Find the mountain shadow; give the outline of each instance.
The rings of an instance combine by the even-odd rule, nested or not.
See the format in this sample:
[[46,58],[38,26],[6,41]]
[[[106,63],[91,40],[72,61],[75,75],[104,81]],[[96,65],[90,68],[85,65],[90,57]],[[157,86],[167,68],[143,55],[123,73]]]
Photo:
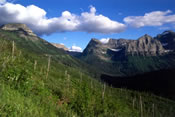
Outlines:
[[137,75],[126,77],[119,77],[111,76],[104,74],[101,75],[101,79],[107,83],[115,87],[120,88],[125,88],[139,91],[150,92],[155,94],[161,96],[175,100],[175,69],[166,69],[168,70],[163,70],[155,71],[147,73]]

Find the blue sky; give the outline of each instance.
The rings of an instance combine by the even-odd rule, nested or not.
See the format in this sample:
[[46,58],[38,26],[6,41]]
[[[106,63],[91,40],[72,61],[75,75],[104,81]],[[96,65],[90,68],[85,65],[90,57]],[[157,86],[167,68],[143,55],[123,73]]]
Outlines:
[[[15,1],[10,0],[5,2],[5,0],[0,0],[0,15],[2,14],[8,19],[11,12],[7,7],[14,8],[11,10],[20,10],[21,15],[15,17],[16,14],[13,11],[14,20],[10,19],[5,21],[0,17],[0,24],[7,23],[25,23],[38,34],[43,38],[50,42],[59,43],[63,43],[65,46],[70,47],[73,45],[78,46],[84,49],[92,37],[93,38],[99,38],[97,39],[106,38],[119,38],[136,39],[146,33],[152,36],[156,35],[163,32],[165,30],[175,30],[175,0],[13,0]],[[67,20],[74,20],[69,24],[71,25],[60,24],[60,22],[65,20],[66,17],[71,17],[73,19],[66,19]],[[36,16],[33,17],[25,16],[29,21],[25,20],[23,13],[28,13],[29,10]],[[5,5],[10,2],[13,6]],[[51,28],[46,28],[45,24],[50,24],[47,26]],[[29,9],[27,7],[32,5],[34,6]],[[38,23],[37,19],[43,21]],[[97,18],[94,23],[93,18]],[[103,22],[107,25],[102,26]],[[32,11],[30,10],[36,8],[37,9]],[[20,7],[15,4],[20,4]],[[35,20],[37,23],[35,26]],[[22,5],[24,8],[21,8]],[[84,15],[81,14],[84,13]]]

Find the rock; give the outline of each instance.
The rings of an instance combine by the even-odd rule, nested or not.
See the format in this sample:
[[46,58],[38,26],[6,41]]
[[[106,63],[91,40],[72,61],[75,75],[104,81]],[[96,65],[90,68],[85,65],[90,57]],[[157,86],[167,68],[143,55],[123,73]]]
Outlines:
[[60,49],[64,49],[62,50],[67,51],[70,50],[65,46],[62,44],[55,43],[51,43],[51,44]]
[[93,38],[89,43],[83,52],[83,56],[92,55],[99,57],[101,59],[105,60],[109,60],[113,58],[115,55],[115,57],[120,56],[132,55],[147,56],[154,56],[161,55],[167,52],[164,48],[159,40],[155,39],[150,36],[146,34],[147,35],[145,35],[141,37],[137,40],[121,39],[109,39],[108,43],[102,43],[100,40],[96,39]]
[[114,49],[118,49],[125,48],[127,44],[133,41],[134,40],[120,39],[110,39],[108,43],[107,42],[108,47]]
[[145,35],[141,37],[137,40],[133,41],[129,43],[128,44],[126,47],[126,53],[134,55],[154,56],[163,54],[165,51],[161,43],[159,43],[161,42],[157,40],[146,34],[147,35]]
[[158,36],[154,38],[158,40],[162,43],[162,44],[165,49],[169,51],[174,51],[175,49],[175,32],[174,32],[170,30],[166,30],[168,31],[164,31],[162,34],[156,35]]
[[22,31],[27,35],[33,36],[37,36],[38,35],[34,34],[32,30],[28,28],[26,24],[14,23],[10,24],[7,24],[3,25],[0,27],[2,30],[13,31]]

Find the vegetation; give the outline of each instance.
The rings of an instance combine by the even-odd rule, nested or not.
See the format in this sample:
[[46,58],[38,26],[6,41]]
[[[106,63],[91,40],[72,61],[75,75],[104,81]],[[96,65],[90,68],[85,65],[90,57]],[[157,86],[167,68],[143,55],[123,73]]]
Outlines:
[[140,55],[135,56],[127,55],[128,56],[123,55],[119,56],[115,56],[111,59],[113,60],[106,61],[99,58],[98,56],[91,54],[79,57],[80,59],[84,61],[88,64],[92,65],[96,67],[96,69],[99,69],[102,74],[107,74],[113,76],[130,76],[144,73],[163,69],[168,69],[175,68],[175,53],[173,52],[170,54],[169,54],[162,56],[138,56]]
[[30,40],[31,37],[21,38],[17,33],[5,31],[0,31],[0,116],[3,117],[69,117],[131,117],[173,117],[175,114],[175,102],[170,100],[155,96],[151,94],[145,93],[141,93],[124,89],[114,88],[103,83],[93,78],[94,74],[93,72],[89,73],[86,67],[89,67],[84,64],[48,44],[45,44],[46,42],[40,40],[36,41]]

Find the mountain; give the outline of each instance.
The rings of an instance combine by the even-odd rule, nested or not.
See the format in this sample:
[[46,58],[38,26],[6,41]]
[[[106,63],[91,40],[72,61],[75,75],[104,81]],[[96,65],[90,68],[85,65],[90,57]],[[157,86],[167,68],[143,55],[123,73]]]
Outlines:
[[165,53],[165,51],[161,43],[162,42],[157,41],[159,40],[154,39],[150,36],[146,34],[147,35],[145,35],[141,37],[137,40],[135,41],[131,41],[126,47],[126,51],[125,49],[126,54],[136,55],[149,56],[153,56],[160,55]]
[[156,35],[158,36],[154,38],[157,39],[161,42],[163,46],[166,50],[171,50],[169,51],[174,50],[175,50],[175,32],[174,32],[170,30],[166,31],[165,30],[162,34]]
[[165,50],[162,45],[161,42],[155,39],[154,39],[150,36],[146,34],[147,35],[145,35],[141,37],[137,40],[117,39],[110,39],[107,44],[106,42],[105,44],[96,39],[93,39],[91,40],[86,48],[83,53],[85,55],[90,54],[94,54],[100,58],[105,60],[110,59],[111,56],[106,56],[106,54],[109,55],[111,50],[112,51],[115,53],[120,53],[122,51],[124,55],[128,55],[129,54],[134,55],[153,56],[160,55],[165,53]]
[[26,35],[34,36],[38,36],[37,35],[33,33],[33,31],[28,28],[25,24],[18,24],[14,23],[16,24],[10,24],[2,25],[0,28],[3,30],[12,31],[16,31],[20,32],[20,31]]
[[100,70],[102,74],[117,75],[117,76],[130,75],[152,71],[169,68],[174,68],[175,66],[174,62],[175,58],[174,51],[174,47],[175,47],[173,39],[175,38],[174,32],[170,31],[166,31],[154,38],[146,34],[136,40],[122,39],[109,39],[108,43],[103,43],[97,39],[92,39],[87,46],[83,52],[78,58],[95,67]]
[[55,43],[51,43],[52,45],[60,49],[64,49],[62,50],[67,51],[70,50],[65,46],[62,44]]
[[81,69],[87,72],[88,71],[92,69],[88,69],[89,67],[89,65],[88,65],[83,62],[82,62],[76,58],[73,57],[67,54],[68,53],[61,48],[58,48],[54,46],[50,43],[39,37],[35,34],[24,24],[18,24],[14,23],[16,24],[8,24],[1,26],[0,31],[0,37],[5,39],[8,40],[14,41],[17,47],[21,49],[31,53],[36,54],[39,56],[44,56],[49,57],[47,56],[52,56],[52,59],[58,59],[60,63],[64,64],[65,65],[74,67],[79,68],[83,68]]
[[[9,26],[15,28],[5,29],[1,28],[0,31],[0,98],[0,116],[17,117],[31,116],[38,117],[68,117],[66,116],[75,117],[106,117],[104,116],[113,117],[119,116],[128,117],[140,117],[140,115],[151,117],[159,117],[160,115],[166,117],[173,117],[175,114],[175,103],[174,101],[151,94],[142,92],[138,92],[121,88],[121,89],[112,87],[107,85],[94,77],[96,72],[94,68],[91,67],[79,60],[67,54],[64,50],[56,48],[50,43],[33,34],[29,34],[26,29],[27,26],[19,24],[8,24],[5,28]],[[141,107],[144,111],[140,111]]]
[[74,57],[77,57],[81,55],[81,52],[74,51],[70,51],[67,47],[62,44],[55,43],[51,43],[52,45],[58,48],[63,50],[68,54]]

